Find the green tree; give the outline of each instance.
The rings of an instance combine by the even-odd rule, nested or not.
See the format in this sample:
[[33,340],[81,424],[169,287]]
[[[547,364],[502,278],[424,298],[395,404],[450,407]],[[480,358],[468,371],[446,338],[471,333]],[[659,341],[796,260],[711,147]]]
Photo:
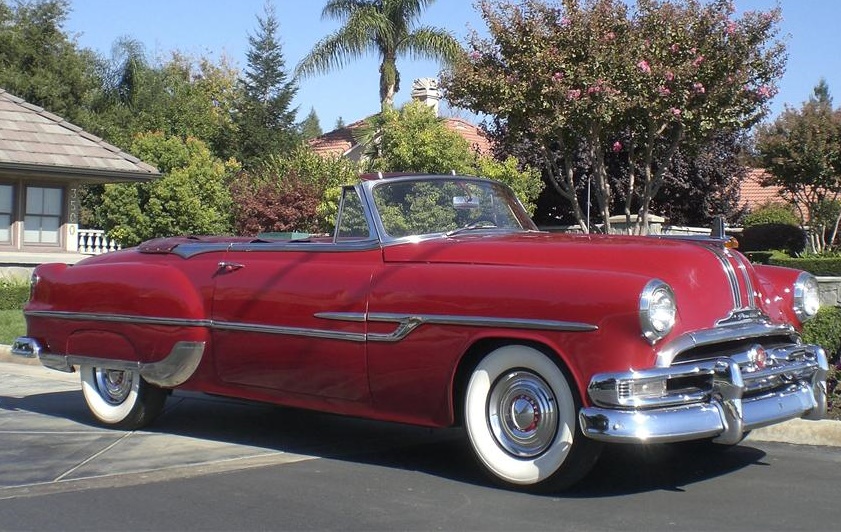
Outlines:
[[756,137],[756,145],[761,161],[769,176],[765,184],[781,187],[792,198],[800,211],[802,224],[811,228],[810,237],[813,248],[818,252],[835,240],[838,230],[838,215],[830,222],[833,226],[827,243],[822,212],[841,197],[841,110],[834,110],[826,81],[822,80],[814,89],[813,95],[798,109],[787,107],[775,121],[760,127]]
[[307,76],[343,67],[350,62],[369,54],[378,55],[380,62],[379,96],[382,109],[393,108],[395,94],[400,89],[400,74],[397,68],[397,58],[404,56],[442,60],[447,63],[454,61],[462,52],[462,48],[451,34],[444,30],[428,26],[415,27],[423,11],[432,4],[435,0],[328,0],[322,12],[322,19],[334,19],[342,22],[343,26],[317,43],[309,54],[301,60],[296,69],[298,75]]
[[217,155],[227,158],[235,154],[234,137],[237,130],[232,116],[242,96],[237,80],[237,73],[224,58],[217,63],[205,58],[194,59],[174,50],[168,60],[160,64],[151,64],[141,43],[125,37],[114,44],[112,58],[104,68],[105,73],[102,94],[96,105],[95,131],[114,144],[127,148],[137,134],[150,131],[158,131],[170,136],[198,138],[208,144]]
[[447,128],[443,121],[436,117],[432,109],[419,102],[409,102],[400,111],[386,110],[378,118],[376,141],[371,144],[376,147],[378,154],[372,161],[371,171],[391,171],[447,174],[453,171],[460,174],[469,173],[475,168],[475,157],[471,152],[468,142],[458,133]]
[[260,160],[271,154],[277,154],[290,150],[299,140],[295,120],[298,109],[290,107],[298,89],[296,81],[288,76],[278,32],[279,24],[272,4],[265,4],[263,17],[257,16],[258,29],[255,35],[248,35],[249,47],[245,77],[241,82],[245,93],[236,117],[239,130],[238,157],[246,167],[252,167]]
[[[737,19],[728,0],[701,1],[638,0],[633,12],[618,0],[559,1],[531,0],[516,3],[502,0],[479,4],[491,37],[472,36],[469,51],[442,80],[449,100],[455,105],[492,116],[496,134],[518,138],[542,156],[542,166],[548,182],[572,207],[574,216],[583,231],[589,230],[578,195],[587,176],[592,176],[598,208],[608,230],[614,186],[620,186],[626,195],[626,215],[634,203],[639,207],[640,232],[645,230],[651,201],[659,193],[672,159],[681,144],[691,145],[722,129],[730,131],[751,126],[763,115],[782,69],[785,48],[775,38],[780,10],[747,13]],[[611,181],[604,158],[610,153],[623,153],[627,161],[625,174]],[[584,172],[575,169],[579,161],[585,161]]]
[[310,112],[304,120],[299,125],[300,134],[304,140],[312,139],[321,136],[323,132],[317,115],[314,108],[311,108]]
[[529,212],[533,214],[536,200],[543,187],[539,172],[530,168],[521,169],[517,160],[511,156],[501,163],[488,156],[477,155],[462,136],[447,127],[443,120],[437,117],[431,108],[419,102],[409,102],[400,111],[386,110],[378,120],[378,141],[373,143],[377,147],[379,155],[371,161],[371,171],[387,171],[447,174],[454,171],[459,174],[480,175],[501,181],[511,186]]
[[155,181],[141,184],[106,184],[97,214],[108,234],[125,246],[134,245],[151,238],[187,234],[217,234],[231,232],[231,199],[227,184],[239,167],[234,161],[226,163],[213,156],[206,144],[195,138],[182,139],[160,133],[138,134],[130,150],[144,161],[157,167],[164,175]]
[[11,7],[5,0],[0,0],[0,87],[25,100],[69,120],[79,123],[84,121],[85,110],[99,86],[96,57],[90,50],[79,49],[75,41],[66,34],[62,27],[66,20],[70,9],[68,0],[39,0],[32,2],[15,2]]

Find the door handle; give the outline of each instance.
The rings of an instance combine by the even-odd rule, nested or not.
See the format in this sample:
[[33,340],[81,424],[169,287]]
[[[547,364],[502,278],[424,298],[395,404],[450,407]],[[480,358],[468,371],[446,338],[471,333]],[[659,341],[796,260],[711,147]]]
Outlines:
[[223,261],[218,262],[218,271],[222,273],[230,273],[240,269],[244,267],[244,265],[240,263],[231,262]]

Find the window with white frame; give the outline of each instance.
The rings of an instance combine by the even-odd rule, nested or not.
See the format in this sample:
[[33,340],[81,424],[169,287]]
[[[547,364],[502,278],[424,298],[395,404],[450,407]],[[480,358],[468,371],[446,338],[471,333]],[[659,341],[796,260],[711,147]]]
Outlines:
[[0,243],[10,243],[12,235],[11,229],[13,217],[14,193],[14,187],[11,185],[0,184]]
[[62,188],[26,186],[26,206],[24,218],[24,243],[31,244],[59,244],[59,229],[61,224],[62,202]]

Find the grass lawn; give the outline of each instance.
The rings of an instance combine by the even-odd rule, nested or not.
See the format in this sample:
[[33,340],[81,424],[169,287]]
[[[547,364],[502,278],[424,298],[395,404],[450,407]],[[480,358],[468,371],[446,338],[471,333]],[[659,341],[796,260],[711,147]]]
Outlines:
[[26,330],[26,325],[22,310],[0,310],[0,344],[10,345],[17,337],[25,334]]

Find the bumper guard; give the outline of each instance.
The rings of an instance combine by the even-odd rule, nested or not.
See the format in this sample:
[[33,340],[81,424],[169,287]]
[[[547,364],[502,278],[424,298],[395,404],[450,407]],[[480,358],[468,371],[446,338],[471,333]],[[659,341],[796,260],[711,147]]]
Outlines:
[[789,345],[765,351],[760,345],[737,355],[677,364],[669,367],[619,373],[606,373],[594,375],[587,390],[594,406],[584,408],[579,412],[580,425],[585,436],[601,441],[630,443],[653,442],[673,442],[710,438],[716,443],[737,444],[747,431],[795,418],[820,419],[826,414],[826,381],[828,364],[824,349],[815,345]]

